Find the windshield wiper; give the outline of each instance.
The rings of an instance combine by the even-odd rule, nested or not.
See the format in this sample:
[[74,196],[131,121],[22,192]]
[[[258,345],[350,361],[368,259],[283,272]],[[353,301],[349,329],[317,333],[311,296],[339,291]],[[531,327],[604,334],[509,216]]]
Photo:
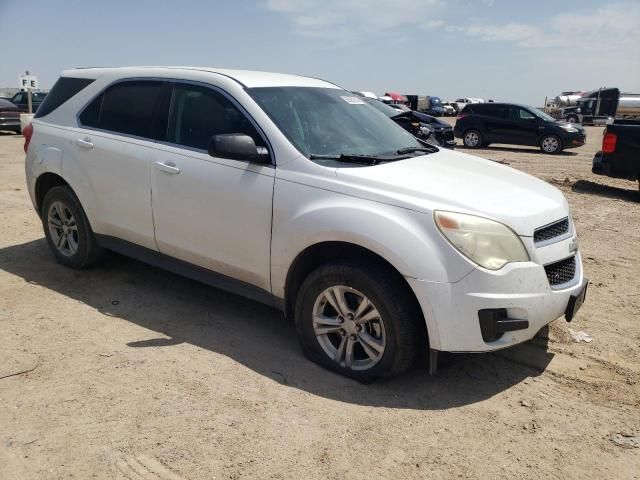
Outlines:
[[[427,146],[423,147],[408,147],[400,149],[397,152],[398,155],[404,155],[417,152],[423,152],[428,154],[430,153],[434,153],[438,151],[437,147],[433,146]],[[429,144],[424,144],[427,145]]]
[[330,160],[334,160],[349,163],[355,163],[369,165],[376,165],[383,161],[389,161],[395,158],[390,158],[371,155],[342,154],[340,155],[328,155],[310,154],[309,158],[313,160],[323,159]]

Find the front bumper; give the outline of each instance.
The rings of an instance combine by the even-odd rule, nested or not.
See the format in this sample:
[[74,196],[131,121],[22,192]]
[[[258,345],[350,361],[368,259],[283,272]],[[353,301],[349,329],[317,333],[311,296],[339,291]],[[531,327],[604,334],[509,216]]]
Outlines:
[[[556,289],[551,287],[544,268],[545,261],[538,263],[539,258],[531,261],[508,264],[498,271],[489,271],[478,267],[457,283],[439,283],[407,278],[408,282],[413,289],[422,307],[427,324],[431,349],[458,352],[475,352],[490,351],[508,347],[531,339],[544,326],[565,314],[571,297],[580,293],[585,280],[583,274],[580,253],[576,252],[576,269],[573,279]],[[526,320],[529,324],[524,328],[505,332],[495,341],[485,341],[481,330],[480,311],[504,309],[508,320]],[[557,253],[558,243],[547,247]]]
[[4,116],[0,116],[0,130],[3,129],[8,129],[12,130],[20,127],[20,118],[18,117],[10,116],[12,117]]
[[449,130],[444,130],[436,131],[434,135],[436,139],[442,147],[451,149],[455,149],[455,140],[452,129],[447,129]]
[[576,133],[567,135],[563,140],[563,146],[565,149],[574,148],[582,146],[586,143],[586,133]]

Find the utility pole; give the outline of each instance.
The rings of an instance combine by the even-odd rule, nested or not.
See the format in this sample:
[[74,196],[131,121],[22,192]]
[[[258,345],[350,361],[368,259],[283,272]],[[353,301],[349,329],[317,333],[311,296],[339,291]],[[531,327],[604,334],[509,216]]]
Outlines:
[[[28,107],[28,113],[31,114],[33,113],[32,92],[31,88],[29,83],[28,85],[29,85],[27,89]],[[25,72],[25,76],[29,76],[29,72],[27,69]]]

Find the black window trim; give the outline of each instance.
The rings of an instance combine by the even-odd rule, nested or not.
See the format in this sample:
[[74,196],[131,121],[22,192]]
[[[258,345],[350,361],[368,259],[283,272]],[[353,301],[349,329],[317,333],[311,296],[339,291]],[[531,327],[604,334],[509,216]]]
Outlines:
[[[262,165],[275,167],[275,160],[274,151],[268,137],[255,120],[243,106],[231,95],[220,87],[203,82],[181,79],[170,80],[172,85],[170,98],[169,110],[168,114],[170,113],[174,98],[176,85],[192,85],[206,88],[220,94],[226,98],[248,119],[265,143],[269,152],[270,160],[269,164]],[[183,145],[163,140],[157,140],[156,143],[199,153],[208,153],[208,150]],[[255,163],[248,160],[241,160],[225,159],[246,163]]]
[[[129,77],[117,79],[101,88],[98,93],[92,96],[86,103],[77,113],[75,117],[78,127],[94,131],[101,132],[133,139],[141,140],[189,151],[208,154],[207,150],[187,146],[153,138],[156,133],[153,127],[156,120],[154,116],[153,120],[151,137],[144,137],[83,125],[79,118],[82,114],[95,99],[102,95],[110,88],[116,84],[133,81],[155,81],[162,83],[169,84],[171,89],[170,96],[169,108],[166,113],[168,117],[173,97],[174,86],[177,84],[183,84],[199,86],[207,88],[221,94],[231,102],[241,113],[245,115],[250,122],[264,141],[269,152],[270,163],[260,164],[274,169],[277,163],[276,161],[273,147],[266,134],[255,120],[243,106],[230,94],[223,89],[215,85],[209,83],[184,79],[165,77]],[[230,161],[257,164],[248,160],[242,160],[224,159]],[[163,91],[161,90],[159,97],[154,108],[154,115],[158,102],[162,101]]]
[[[81,116],[84,112],[98,97],[102,96],[101,102],[103,102],[104,98],[103,94],[110,88],[115,85],[131,81],[156,81],[161,84],[163,83],[167,83],[167,80],[161,78],[139,77],[132,77],[130,78],[121,78],[114,81],[105,86],[96,94],[91,97],[81,109],[77,112],[75,117],[78,127],[94,131],[117,135],[128,138],[152,142],[152,143],[156,143],[156,141],[153,137],[153,124],[155,120],[152,115],[152,127],[151,131],[152,135],[149,137],[145,137],[94,127],[83,124],[80,119]],[[152,114],[154,114],[158,103],[162,96],[162,86]]]

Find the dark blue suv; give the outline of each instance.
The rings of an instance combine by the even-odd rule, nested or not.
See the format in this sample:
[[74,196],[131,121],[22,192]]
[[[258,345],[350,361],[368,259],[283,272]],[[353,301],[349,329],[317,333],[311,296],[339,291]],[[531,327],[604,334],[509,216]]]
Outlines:
[[558,153],[565,149],[578,147],[584,145],[586,141],[586,134],[584,128],[574,123],[560,122],[538,109],[525,105],[501,103],[476,103],[466,105],[458,116],[454,129],[455,137],[462,138],[465,146],[469,148],[478,148],[487,146],[492,143],[509,144],[531,146],[539,146],[542,152],[550,154]]

